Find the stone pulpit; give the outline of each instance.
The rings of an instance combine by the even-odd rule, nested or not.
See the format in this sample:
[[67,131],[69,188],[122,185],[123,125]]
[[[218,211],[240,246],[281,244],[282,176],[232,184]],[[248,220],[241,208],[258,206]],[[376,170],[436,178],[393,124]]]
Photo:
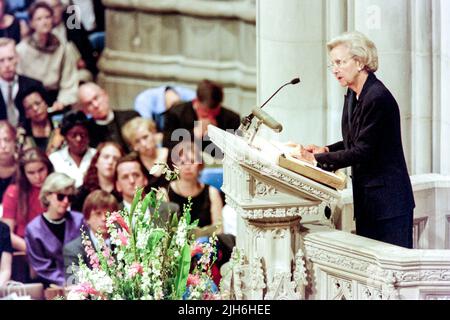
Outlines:
[[241,299],[304,299],[307,282],[304,251],[302,245],[300,221],[304,222],[331,225],[324,213],[325,206],[333,207],[340,196],[336,190],[291,171],[278,166],[276,160],[277,150],[272,148],[270,143],[261,139],[251,143],[243,138],[210,125],[207,132],[211,139],[224,153],[223,167],[224,175],[222,189],[226,196],[226,203],[237,212],[237,241],[229,267],[230,275],[223,275],[229,279],[230,298]]

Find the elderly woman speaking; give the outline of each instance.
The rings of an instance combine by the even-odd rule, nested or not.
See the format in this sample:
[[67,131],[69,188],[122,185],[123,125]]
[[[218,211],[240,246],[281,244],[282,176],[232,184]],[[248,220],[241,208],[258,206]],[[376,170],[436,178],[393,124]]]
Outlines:
[[342,87],[348,88],[344,103],[342,119],[342,141],[323,147],[312,145],[302,148],[299,157],[312,163],[325,170],[332,171],[351,166],[354,204],[354,216],[356,224],[356,233],[362,236],[412,249],[413,211],[415,206],[411,183],[408,173],[401,140],[400,117],[398,104],[392,94],[374,74],[378,68],[377,50],[373,42],[360,32],[349,32],[331,40],[327,45],[331,61],[330,70]]

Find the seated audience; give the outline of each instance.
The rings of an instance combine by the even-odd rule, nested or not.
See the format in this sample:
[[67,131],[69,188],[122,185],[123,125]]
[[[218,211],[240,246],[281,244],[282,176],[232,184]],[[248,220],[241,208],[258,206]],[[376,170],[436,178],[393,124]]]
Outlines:
[[8,224],[11,231],[11,237],[13,248],[18,251],[26,251],[26,244],[24,239],[26,226],[29,222],[42,213],[44,209],[39,199],[39,195],[43,184],[49,174],[53,173],[53,166],[45,154],[37,148],[32,148],[23,152],[19,159],[19,164],[16,176],[15,183],[10,185],[6,190],[3,199],[3,221]]
[[79,111],[69,111],[64,117],[61,123],[61,133],[65,140],[66,144],[63,148],[49,155],[50,162],[52,162],[56,172],[63,172],[76,181],[76,188],[82,185],[84,176],[96,152],[94,148],[89,148],[89,135],[87,127],[88,121],[83,112]]
[[115,173],[117,162],[124,154],[122,147],[117,143],[109,141],[101,143],[97,148],[97,152],[92,159],[89,168],[88,168],[84,177],[83,184],[79,187],[74,201],[72,205],[72,209],[81,212],[86,198],[92,191],[100,189],[112,194],[120,201],[121,197],[115,189]]
[[[216,148],[208,147],[212,143],[207,136],[207,127],[210,123],[224,130],[229,129],[237,129],[240,124],[240,118],[238,114],[230,110],[222,105],[223,97],[223,87],[209,80],[203,80],[198,85],[196,93],[197,97],[194,100],[176,105],[169,109],[165,115],[165,122],[163,138],[163,146],[167,147],[171,149],[179,142],[186,139],[185,134],[179,129],[185,129],[190,134],[187,138],[201,145],[203,151],[208,151],[211,156],[216,157],[222,157],[222,153]],[[181,133],[181,137],[177,133]],[[215,149],[214,151],[209,149]]]
[[24,148],[37,147],[48,155],[49,155],[59,149],[64,141],[64,137],[60,134],[60,128],[54,128],[54,123],[51,116],[48,112],[48,106],[44,98],[42,93],[37,90],[33,90],[23,98],[23,102],[22,102],[26,117],[25,128],[25,133]]
[[16,130],[8,121],[4,120],[0,120],[0,201],[2,201],[4,193],[12,181],[14,175],[17,169],[15,154],[15,148]]
[[0,37],[4,37],[13,39],[16,43],[20,42],[21,38],[26,36],[29,31],[25,21],[22,21],[16,18],[14,15],[8,14],[8,4],[7,0],[0,0]]
[[222,212],[223,204],[219,190],[211,186],[199,182],[199,176],[203,166],[201,157],[199,147],[193,143],[189,142],[185,142],[177,145],[177,157],[173,159],[174,163],[179,169],[179,179],[170,182],[168,189],[168,196],[171,201],[177,203],[182,210],[191,200],[191,221],[199,219],[198,227],[214,226],[217,228],[211,228],[211,232],[221,233],[222,229]]
[[62,43],[69,43],[73,50],[76,58],[79,76],[79,80],[86,82],[88,81],[92,81],[98,72],[96,65],[96,60],[94,56],[94,51],[88,37],[88,34],[81,23],[79,22],[77,17],[72,14],[69,14],[66,10],[66,6],[62,4],[62,0],[39,0],[48,4],[54,10],[53,21],[53,34],[55,34]]
[[29,7],[30,20],[30,24],[32,32],[30,36],[22,40],[17,46],[17,51],[20,57],[19,64],[19,71],[28,76],[42,81],[48,93],[49,99],[49,103],[54,110],[60,110],[77,102],[77,96],[78,82],[76,65],[76,61],[73,53],[67,45],[63,43],[52,33],[53,24],[53,9],[44,2],[35,2]]
[[[168,148],[158,148],[156,143],[155,134],[155,125],[153,121],[149,119],[145,119],[141,117],[136,117],[126,122],[122,129],[122,135],[133,151],[136,151],[141,161],[144,165],[147,171],[151,171],[154,165],[158,163],[163,163],[168,164],[169,156]],[[156,185],[165,187],[167,185],[167,181],[162,173],[162,166],[159,166],[160,169],[156,171],[152,171],[152,178],[149,184],[153,186]]]
[[156,130],[159,132],[163,132],[164,126],[164,119],[166,111],[176,104],[182,101],[190,101],[194,99],[196,95],[194,90],[193,90],[179,86],[160,86],[160,87],[148,89],[137,95],[134,105],[134,109],[144,118],[152,119],[156,124]]
[[23,110],[22,101],[25,94],[34,89],[45,91],[41,82],[17,73],[17,67],[19,60],[14,40],[7,38],[0,38],[0,61],[3,61],[0,70],[0,120],[7,120],[15,127],[22,125],[25,121],[25,113]]
[[[103,190],[93,190],[87,197],[83,206],[83,213],[87,226],[84,231],[95,249],[99,249],[99,241],[97,237],[99,233],[105,241],[106,245],[110,246],[108,231],[106,225],[106,217],[108,212],[110,213],[118,210],[119,206],[116,198],[109,193]],[[79,254],[87,266],[91,266],[90,262],[82,242],[82,235],[66,244],[63,249],[66,281],[66,285],[77,284],[76,274],[75,273],[79,264]],[[72,267],[74,263],[75,268]]]
[[45,210],[41,215],[35,218],[27,225],[25,236],[28,257],[30,265],[37,274],[37,279],[47,287],[51,284],[63,286],[65,281],[64,263],[63,254],[63,246],[81,235],[80,229],[84,224],[83,214],[72,211],[68,211],[72,197],[75,192],[75,181],[64,173],[55,172],[49,175],[45,181],[40,193],[40,199]]
[[88,128],[90,133],[91,140],[90,143],[91,147],[97,147],[99,143],[106,141],[113,141],[119,143],[127,153],[129,150],[122,136],[121,131],[122,126],[129,120],[140,115],[134,111],[113,111],[109,104],[109,98],[106,92],[96,84],[91,82],[81,85],[78,92],[79,101],[85,114],[91,116]]
[[3,286],[10,280],[12,272],[12,255],[13,249],[11,244],[10,233],[9,227],[4,223],[0,221],[0,287]]

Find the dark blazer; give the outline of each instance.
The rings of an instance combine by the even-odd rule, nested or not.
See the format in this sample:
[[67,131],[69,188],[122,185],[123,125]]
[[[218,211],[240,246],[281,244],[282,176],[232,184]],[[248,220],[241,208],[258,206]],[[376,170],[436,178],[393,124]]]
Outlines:
[[140,116],[138,112],[129,110],[131,111],[114,111],[114,120],[107,125],[99,125],[91,118],[88,123],[88,128],[90,139],[90,146],[95,148],[102,142],[109,141],[113,141],[119,143],[125,150],[127,152],[131,151],[123,138],[121,133],[121,129],[126,122],[131,119]]
[[66,28],[67,38],[68,40],[73,42],[79,51],[83,60],[86,64],[86,68],[92,73],[94,77],[97,75],[98,71],[96,64],[96,59],[94,55],[94,50],[89,40],[87,32],[81,23],[79,28],[73,28],[69,27],[68,19],[73,19],[72,15],[70,15],[65,11],[63,15],[63,22]]
[[[373,73],[369,73],[368,78],[364,85],[358,101],[355,92],[349,89],[345,98],[342,120],[342,130],[343,140],[329,146],[329,153],[323,153],[314,155],[320,168],[327,170],[335,170],[350,166],[352,167],[352,176],[355,219],[382,220],[407,215],[411,215],[415,206],[411,184],[404,156],[401,137],[399,108],[395,99],[382,82],[378,80]],[[354,106],[354,111],[350,118],[350,111],[352,102]]]
[[[77,274],[79,264],[79,260],[78,255],[81,255],[82,259],[86,266],[91,267],[90,262],[84,247],[82,243],[82,235],[73,240],[68,243],[64,245],[63,249],[64,265],[64,270],[66,285],[72,285],[78,283]],[[90,238],[89,234],[88,227],[85,228],[87,236]],[[74,263],[75,267],[72,267]]]
[[[193,139],[194,122],[199,120],[193,106],[192,100],[188,102],[182,103],[174,106],[167,111],[165,115],[163,146],[172,149],[179,141],[171,141],[171,134],[177,129],[187,129],[192,139]],[[216,119],[218,127],[223,130],[230,129],[236,130],[240,124],[240,116],[236,113],[224,107],[222,107],[220,112]],[[203,151],[211,142],[209,143],[203,143]]]
[[[19,89],[14,101],[16,107],[19,112],[19,124],[25,125],[26,118],[25,117],[25,111],[22,105],[22,101],[25,96],[34,91],[39,91],[41,94],[46,92],[43,86],[42,82],[35,79],[20,75],[18,75],[18,83]],[[0,120],[7,120],[6,102],[2,94],[0,92]]]

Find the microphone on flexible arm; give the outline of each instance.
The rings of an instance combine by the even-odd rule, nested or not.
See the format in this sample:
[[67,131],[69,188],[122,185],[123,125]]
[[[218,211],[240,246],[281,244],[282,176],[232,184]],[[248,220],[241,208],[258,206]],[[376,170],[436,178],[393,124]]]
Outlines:
[[243,119],[242,118],[241,124],[237,131],[237,135],[242,136],[245,131],[250,127],[252,121],[255,116],[263,123],[276,132],[281,132],[282,128],[282,125],[276,121],[269,115],[265,112],[261,110],[281,89],[290,84],[294,85],[300,83],[300,78],[297,77],[279,87],[262,105],[258,108],[253,109],[251,113]]

